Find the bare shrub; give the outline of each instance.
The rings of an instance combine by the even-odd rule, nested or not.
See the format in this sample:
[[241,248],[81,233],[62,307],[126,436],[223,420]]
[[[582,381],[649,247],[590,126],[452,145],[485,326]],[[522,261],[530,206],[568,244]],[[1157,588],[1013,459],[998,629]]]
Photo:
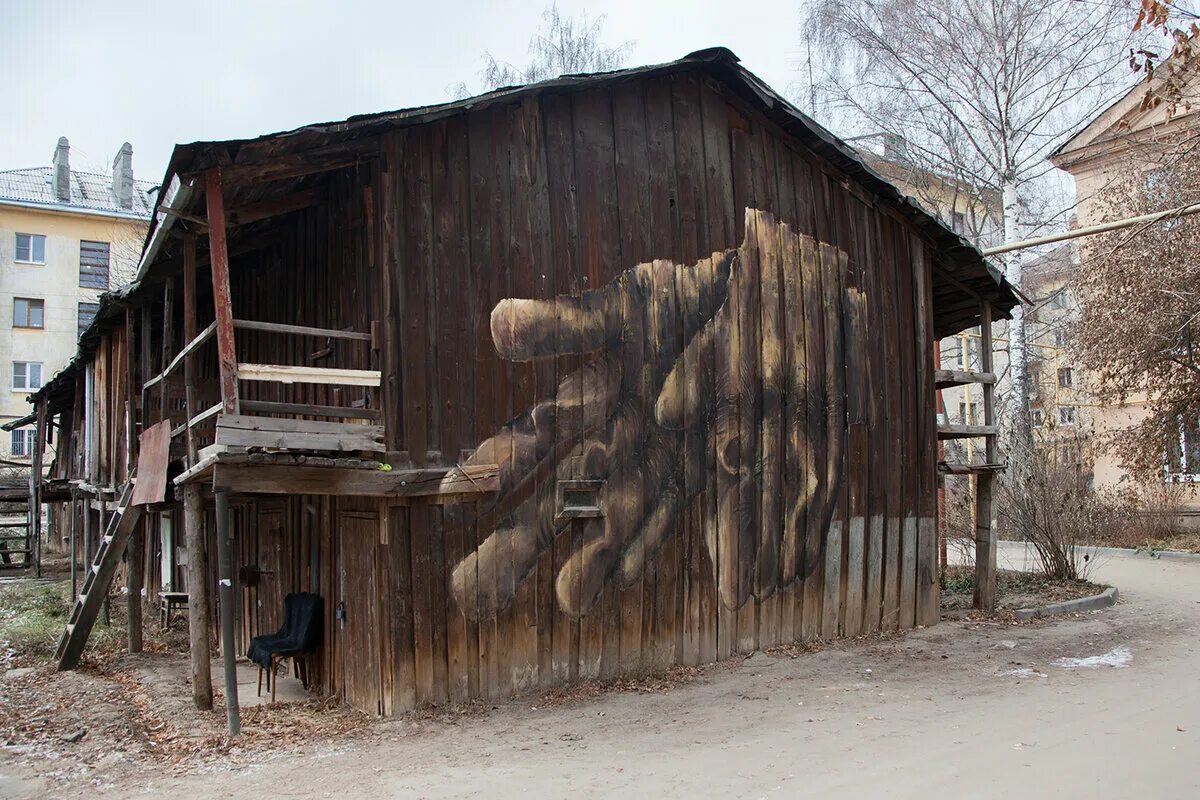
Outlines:
[[1029,447],[1024,458],[1013,458],[1011,463],[1021,464],[1019,471],[1010,475],[997,487],[998,515],[1012,537],[1029,542],[1037,555],[1041,570],[1048,578],[1078,580],[1085,578],[1090,564],[1085,549],[1095,538],[1121,526],[1127,518],[1121,507],[1109,494],[1095,492],[1089,486],[1090,476],[1075,459],[1061,457],[1064,452],[1078,451],[1072,447],[1062,449],[1044,445]]

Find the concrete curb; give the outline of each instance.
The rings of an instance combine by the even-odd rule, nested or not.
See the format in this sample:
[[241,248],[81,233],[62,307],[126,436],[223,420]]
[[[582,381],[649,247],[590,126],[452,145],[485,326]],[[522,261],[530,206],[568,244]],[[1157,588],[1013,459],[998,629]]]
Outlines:
[[1098,595],[1070,600],[1039,607],[1018,609],[1013,612],[1016,620],[1020,621],[1070,613],[1093,611],[1113,606],[1117,602],[1119,595],[1117,587],[1110,587]]
[[[1147,558],[1162,558],[1172,560],[1200,562],[1200,553],[1170,550],[1155,550],[1119,548],[1095,546],[1081,546],[1079,550],[1090,555],[1100,555],[1114,557]],[[1029,547],[1028,543],[1005,540],[1000,540],[1001,546],[1014,549]]]

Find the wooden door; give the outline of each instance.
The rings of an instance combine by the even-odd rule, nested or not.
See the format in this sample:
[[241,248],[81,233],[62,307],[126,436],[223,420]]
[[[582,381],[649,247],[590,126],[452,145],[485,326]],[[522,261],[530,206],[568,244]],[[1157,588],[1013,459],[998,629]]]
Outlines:
[[378,604],[376,556],[379,538],[379,521],[376,512],[344,511],[337,516],[338,565],[336,609],[333,618],[337,627],[336,638],[341,668],[341,681],[344,697],[351,704],[369,713],[381,714],[380,619]]

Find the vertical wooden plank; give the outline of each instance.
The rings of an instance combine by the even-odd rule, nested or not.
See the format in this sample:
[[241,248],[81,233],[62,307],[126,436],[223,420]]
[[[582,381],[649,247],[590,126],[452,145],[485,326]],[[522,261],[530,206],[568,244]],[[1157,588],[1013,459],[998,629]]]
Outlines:
[[[546,180],[552,271],[552,293],[554,297],[576,294],[580,287],[576,216],[573,192],[575,186],[572,106],[565,95],[545,95],[540,99],[546,156]],[[548,599],[552,615],[551,669],[554,683],[565,682],[578,674],[579,621],[559,609],[556,596]],[[572,525],[570,530],[558,536],[552,549],[547,591],[552,591],[558,572],[581,543],[574,540],[578,525]],[[556,384],[581,366],[581,356],[561,355],[555,360]],[[569,407],[560,412],[563,418],[556,420],[559,427],[581,430],[578,407]],[[557,351],[564,352],[565,331],[556,329]],[[577,440],[570,449],[570,459],[580,451],[580,445]]]
[[917,314],[914,334],[918,367],[917,384],[919,403],[917,414],[920,432],[918,477],[920,495],[918,528],[917,625],[935,625],[940,615],[940,599],[936,531],[936,405],[933,375],[933,337],[931,279],[931,266],[925,241],[914,240],[914,286]]
[[[612,113],[620,254],[620,264],[626,269],[650,258],[652,250],[648,191],[649,163],[647,151],[647,130],[641,81],[617,86],[612,93]],[[624,674],[636,674],[642,666],[642,650],[645,625],[643,617],[653,613],[654,587],[654,570],[650,569],[648,577],[645,571],[620,587],[616,597],[620,618],[620,638],[618,671]],[[628,319],[626,336],[641,336],[641,347],[629,355],[643,364],[654,364],[654,350],[661,345],[657,339],[658,325],[653,323],[648,330],[636,330],[642,327],[637,319]],[[642,461],[641,442],[645,440],[648,426],[654,426],[652,408],[645,408],[640,419],[641,428],[636,435],[638,452],[631,456],[638,461]],[[641,369],[639,396],[652,398],[657,388],[650,383],[655,378],[648,369]],[[638,561],[646,565],[645,541],[639,534],[631,546],[639,550]],[[656,308],[653,296],[649,307]]]
[[881,624],[884,630],[896,630],[901,615],[899,610],[903,468],[902,455],[903,406],[902,399],[903,385],[899,347],[897,280],[897,222],[889,215],[880,215],[881,236],[880,259],[880,300],[883,310],[885,349],[885,403],[887,418],[887,448],[885,464],[884,550],[883,589]]
[[884,353],[885,329],[880,273],[879,211],[875,208],[865,209],[861,229],[864,240],[864,281],[868,310],[866,335],[869,397],[868,414],[868,499],[866,541],[866,582],[863,627],[865,633],[873,633],[879,630],[881,622],[883,587],[884,516],[886,508],[885,489],[888,438],[885,405]]
[[[519,298],[542,296],[536,293],[537,286],[545,287],[545,279],[536,277],[548,267],[537,259],[546,257],[540,243],[543,232],[535,229],[538,214],[535,181],[539,180],[536,163],[541,146],[541,128],[536,100],[526,104],[508,106],[506,121],[509,156],[510,225],[508,241],[509,253],[509,296]],[[512,620],[513,630],[512,681],[514,691],[521,692],[537,685],[539,667],[537,597],[539,578],[536,565],[532,573],[515,585]],[[511,364],[510,403],[510,418],[525,413],[538,399],[537,377],[534,363],[526,361]],[[519,573],[514,554],[510,551],[510,574]],[[540,242],[535,252],[535,241]]]
[[[432,279],[435,285],[437,332],[437,352],[436,365],[441,423],[438,442],[443,464],[456,464],[467,441],[464,436],[469,427],[467,408],[471,375],[464,367],[463,349],[469,338],[462,330],[462,313],[449,313],[466,299],[471,303],[467,236],[468,232],[467,171],[468,148],[466,124],[464,117],[454,117],[433,126],[433,156],[432,207],[435,218]],[[447,697],[452,704],[468,700],[469,678],[467,616],[445,591],[451,572],[465,555],[463,526],[455,520],[443,526],[443,562],[438,595],[444,617],[447,659]]]
[[912,628],[915,624],[916,603],[917,515],[919,511],[919,429],[917,423],[918,404],[916,395],[917,377],[916,356],[913,339],[915,308],[912,275],[912,254],[909,233],[900,228],[896,251],[898,258],[897,268],[899,321],[900,372],[903,377],[902,414],[904,424],[902,448],[903,482],[900,595],[899,602],[899,628]]
[[[196,240],[194,235],[188,234],[183,241],[183,338],[185,343],[189,343],[197,336],[196,316],[198,304],[196,293]],[[185,415],[189,421],[198,411],[194,394],[197,381],[196,368],[196,356],[190,353],[184,357]],[[195,465],[198,457],[198,447],[194,428],[189,425],[186,431],[187,466]],[[143,337],[149,337],[149,328],[143,326]],[[149,376],[143,373],[143,382]]]
[[[699,502],[694,504],[686,516],[680,545],[682,552],[679,639],[680,661],[690,666],[716,657],[715,594],[711,588],[715,566],[715,548],[706,547],[706,542],[715,542],[715,534],[705,530],[716,518],[715,486],[710,485]],[[701,238],[707,228],[704,147],[696,88],[688,76],[674,74],[670,79],[671,104],[673,120],[676,192],[679,221],[679,251],[684,263],[696,263],[702,250]],[[712,375],[713,348],[707,348],[699,355],[698,374]],[[680,310],[684,318],[699,317],[699,308],[686,304]],[[703,388],[713,392],[715,386]]]
[[[617,206],[613,122],[610,94],[602,90],[577,93],[574,97],[576,178],[579,190],[577,199],[582,273],[585,277],[584,291],[601,287],[627,266],[620,263],[619,212]],[[585,614],[581,623],[581,677],[610,677],[618,670],[621,627],[617,593],[611,584],[605,589],[595,607]],[[623,380],[634,381],[637,375],[626,375]],[[596,527],[598,533],[602,526],[585,523],[585,527]]]
[[[643,93],[643,108],[646,130],[646,165],[648,185],[648,225],[654,251],[647,256],[666,257],[679,252],[680,224],[676,199],[675,150],[670,81],[664,77],[646,81]],[[660,668],[677,663],[682,655],[680,647],[683,585],[680,573],[683,563],[683,555],[689,533],[686,512],[675,522],[675,529],[667,538],[650,567],[654,570],[652,584],[647,586],[646,601],[652,611],[643,632],[643,663],[650,668]],[[674,479],[678,486],[684,486],[686,465],[693,454],[689,452],[690,441],[685,440]],[[684,318],[677,286],[662,289],[671,295],[674,302],[670,312],[680,326]],[[685,364],[685,372],[692,374],[695,364]]]

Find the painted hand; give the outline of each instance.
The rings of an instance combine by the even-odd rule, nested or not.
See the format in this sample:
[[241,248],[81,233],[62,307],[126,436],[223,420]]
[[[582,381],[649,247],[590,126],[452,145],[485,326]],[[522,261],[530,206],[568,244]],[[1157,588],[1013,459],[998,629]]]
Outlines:
[[[685,505],[707,488],[703,531],[722,602],[738,609],[753,594],[763,598],[805,574],[816,562],[840,484],[845,439],[841,292],[838,286],[845,255],[794,232],[764,212],[746,209],[746,239],[739,249],[716,253],[688,267],[660,260],[630,268],[602,289],[550,300],[506,299],[491,314],[491,333],[500,356],[515,361],[594,352],[596,357],[561,381],[554,398],[537,404],[480,445],[469,462],[500,464],[501,491],[484,511],[483,527],[494,530],[453,572],[452,589],[461,609],[470,616],[488,617],[508,605],[542,553],[574,522],[560,508],[558,481],[596,481],[601,517],[579,519],[581,545],[560,568],[555,587],[560,607],[574,616],[588,612],[611,579],[626,584],[638,578],[676,528]],[[821,353],[819,368],[810,377],[808,353]]]

